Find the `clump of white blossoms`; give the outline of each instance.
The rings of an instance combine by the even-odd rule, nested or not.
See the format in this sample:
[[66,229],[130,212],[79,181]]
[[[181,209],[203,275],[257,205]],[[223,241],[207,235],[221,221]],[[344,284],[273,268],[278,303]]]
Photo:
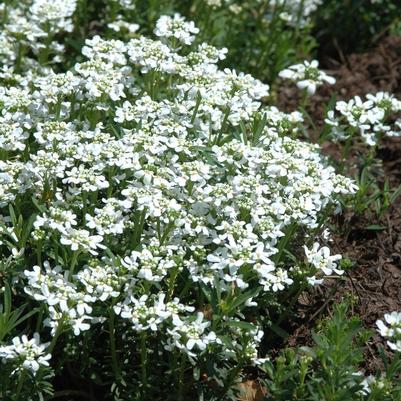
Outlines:
[[294,27],[303,27],[309,23],[311,16],[317,9],[322,3],[322,0],[274,0],[269,2],[269,4],[274,10],[279,12],[279,16],[290,25]]
[[5,362],[9,361],[16,365],[14,372],[21,370],[27,370],[35,375],[41,366],[49,366],[49,362],[51,355],[45,352],[46,349],[49,345],[49,343],[40,343],[40,337],[38,333],[35,333],[33,338],[29,339],[25,334],[20,337],[13,337],[11,345],[4,346],[0,346],[0,358]]
[[108,23],[107,26],[110,29],[116,32],[122,32],[126,31],[127,32],[131,35],[138,31],[140,27],[138,24],[133,23],[126,21],[122,15],[118,15],[113,22]]
[[394,311],[384,315],[384,320],[377,320],[376,324],[379,332],[381,336],[387,339],[387,343],[390,348],[394,351],[401,352],[401,312]]
[[[54,38],[61,32],[72,32],[74,27],[72,18],[77,6],[77,0],[32,0],[20,2],[8,2],[0,11],[2,22],[2,29],[0,35],[0,79],[8,81],[24,81],[23,71],[36,71],[44,68],[39,63],[57,63],[63,61],[65,46]],[[49,69],[45,67],[43,72],[49,73]],[[28,85],[25,80],[21,85]]]
[[[275,108],[262,106],[262,99],[269,95],[269,87],[250,75],[217,67],[228,51],[205,44],[193,45],[196,27],[178,15],[160,17],[155,31],[160,40],[137,36],[128,41],[108,39],[97,36],[87,40],[82,50],[83,60],[66,73],[52,72],[47,68],[21,70],[24,79],[6,81],[0,93],[2,112],[0,178],[0,205],[4,220],[4,233],[10,238],[1,245],[5,258],[18,255],[24,268],[12,278],[25,289],[21,291],[42,306],[44,329],[56,337],[70,331],[69,338],[86,335],[90,329],[105,324],[105,330],[120,336],[119,345],[134,352],[139,338],[160,343],[160,352],[180,354],[192,361],[209,352],[226,360],[260,363],[258,348],[263,334],[262,321],[253,321],[254,309],[266,304],[274,305],[280,302],[280,294],[301,280],[287,251],[299,252],[303,245],[310,246],[310,233],[318,237],[321,213],[338,204],[338,197],[355,192],[353,181],[335,173],[320,155],[318,146],[294,139],[303,122],[300,112],[284,113]],[[309,255],[311,267],[301,279],[314,281],[317,269],[323,275],[341,272],[325,247],[314,246]],[[19,230],[18,216],[29,223],[27,236]],[[7,62],[14,63],[16,57],[10,56]],[[68,21],[69,7],[63,18]]]
[[71,18],[77,6],[77,0],[35,0],[29,10],[32,16],[30,20],[37,23],[49,33],[55,33],[63,30],[69,32],[73,31],[73,26]]
[[199,30],[192,21],[187,22],[184,17],[177,13],[175,13],[173,17],[167,16],[163,16],[157,21],[156,26],[154,32],[158,37],[165,38],[175,38],[180,42],[184,44],[189,45],[194,41],[195,37]]
[[[338,268],[338,261],[341,260],[342,256],[338,254],[336,255],[330,255],[330,249],[325,246],[321,247],[319,243],[314,243],[311,249],[309,249],[304,245],[304,249],[307,261],[310,264],[316,269],[316,272],[328,276],[333,274],[334,271],[337,275],[341,275],[345,272]],[[315,278],[314,276],[308,278],[308,281],[312,284],[319,284],[323,281]]]
[[279,77],[290,80],[296,83],[298,88],[305,91],[308,95],[312,95],[316,92],[317,88],[326,83],[332,85],[336,82],[335,78],[328,75],[323,71],[318,68],[319,64],[317,60],[309,61],[305,61],[299,64],[293,65],[283,70],[279,73]]
[[401,101],[388,92],[379,92],[375,94],[368,94],[364,102],[358,95],[347,102],[343,101],[337,102],[334,110],[329,111],[325,122],[332,127],[331,133],[333,138],[337,140],[346,140],[351,138],[357,134],[359,134],[364,143],[370,146],[376,146],[379,139],[383,136],[401,136],[401,119],[398,119],[392,127],[390,121],[390,117],[401,111]]

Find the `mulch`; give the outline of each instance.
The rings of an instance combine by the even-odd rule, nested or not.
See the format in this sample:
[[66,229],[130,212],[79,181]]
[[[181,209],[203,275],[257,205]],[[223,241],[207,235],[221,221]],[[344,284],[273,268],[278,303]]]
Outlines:
[[[354,265],[341,280],[329,280],[322,286],[301,296],[298,303],[298,311],[299,320],[293,323],[294,329],[284,345],[296,346],[312,343],[310,332],[318,320],[331,315],[333,304],[345,298],[352,300],[350,313],[359,315],[366,327],[375,331],[367,347],[365,371],[372,372],[381,365],[377,351],[379,346],[385,347],[384,342],[376,332],[375,323],[377,319],[382,319],[385,313],[393,311],[401,311],[401,196],[379,220],[372,211],[356,217],[350,210],[337,223],[338,234],[334,235],[332,246],[333,252],[340,253],[354,261]],[[383,39],[378,47],[366,53],[346,55],[339,53],[339,60],[329,59],[321,59],[321,66],[338,81],[332,88],[321,88],[314,97],[308,110],[318,129],[323,125],[324,113],[324,106],[336,92],[336,100],[348,100],[356,95],[362,96],[381,91],[388,91],[396,95],[401,99],[401,37],[388,37]],[[386,138],[376,153],[382,164],[377,169],[378,180],[382,185],[386,176],[393,189],[401,184],[401,138]],[[298,90],[292,86],[284,83],[277,96],[281,109],[288,111],[296,109],[299,99]],[[334,160],[338,156],[338,150],[335,145],[324,146],[323,151]],[[370,225],[382,226],[381,230],[366,229]],[[355,162],[350,158],[351,165]]]

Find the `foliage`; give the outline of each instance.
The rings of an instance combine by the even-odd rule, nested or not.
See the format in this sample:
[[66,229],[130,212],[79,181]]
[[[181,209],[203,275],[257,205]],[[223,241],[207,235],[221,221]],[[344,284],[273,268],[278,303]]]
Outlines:
[[312,333],[314,343],[313,347],[301,347],[297,349],[285,349],[275,361],[264,364],[262,369],[266,372],[268,379],[261,380],[267,389],[266,401],[285,401],[289,400],[310,401],[365,401],[398,400],[401,394],[401,385],[399,379],[401,372],[401,361],[399,353],[395,354],[390,362],[383,352],[382,355],[385,361],[385,370],[367,378],[363,374],[360,367],[364,359],[363,353],[364,345],[372,334],[361,326],[361,321],[355,316],[350,317],[346,303],[335,305],[332,318],[322,322],[319,332]]

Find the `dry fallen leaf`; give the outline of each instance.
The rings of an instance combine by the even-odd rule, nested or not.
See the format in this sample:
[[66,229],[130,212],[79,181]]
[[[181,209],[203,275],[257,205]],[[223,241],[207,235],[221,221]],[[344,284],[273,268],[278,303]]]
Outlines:
[[240,383],[239,386],[241,393],[240,398],[239,396],[238,401],[263,401],[266,394],[266,389],[263,388],[259,382],[252,380],[247,380],[247,381]]

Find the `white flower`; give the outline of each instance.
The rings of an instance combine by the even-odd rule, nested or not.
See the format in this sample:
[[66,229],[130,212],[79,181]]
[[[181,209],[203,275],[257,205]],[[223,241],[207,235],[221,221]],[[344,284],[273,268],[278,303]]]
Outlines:
[[125,30],[129,32],[131,34],[133,34],[139,30],[140,26],[137,24],[128,22],[123,19],[123,16],[119,15],[118,15],[115,21],[112,22],[107,24],[107,27],[111,29],[116,32],[120,32]]
[[14,337],[12,340],[12,345],[4,346],[0,346],[0,358],[14,362],[18,365],[17,370],[25,369],[30,371],[35,375],[41,366],[49,366],[49,360],[52,355],[44,353],[49,344],[50,343],[40,343],[40,337],[38,333],[35,333],[33,338],[29,339],[25,334],[20,337]]
[[186,22],[184,17],[177,13],[175,13],[173,17],[167,16],[161,16],[157,22],[154,32],[157,36],[164,38],[174,38],[183,43],[189,45],[194,41],[195,37],[199,30],[192,21]]
[[331,256],[329,248],[324,246],[320,248],[320,244],[316,242],[313,245],[312,249],[308,249],[305,245],[304,248],[305,253],[308,263],[309,263],[318,270],[320,270],[326,275],[330,275],[334,272],[340,275],[344,273],[344,271],[338,268],[336,262],[342,258],[341,255],[335,255]]
[[82,331],[86,331],[90,329],[90,324],[85,321],[85,320],[92,319],[88,316],[84,315],[74,319],[70,319],[70,322],[69,322],[73,329],[74,335],[79,336]]
[[97,255],[96,249],[99,248],[104,249],[104,247],[101,243],[104,238],[100,235],[90,235],[89,231],[82,229],[75,229],[71,228],[64,231],[62,234],[60,241],[61,244],[70,246],[72,251],[83,250],[92,254],[93,255]]
[[311,16],[316,10],[321,3],[322,5],[322,0],[272,0],[269,2],[269,6],[272,10],[272,12],[276,12],[276,10],[280,10],[279,17],[288,23],[290,26],[295,27],[299,26],[301,28],[305,26],[310,22]]
[[321,86],[325,82],[332,85],[336,82],[335,78],[328,75],[324,72],[318,69],[319,64],[317,60],[312,60],[311,62],[307,61],[304,61],[303,64],[299,64],[293,65],[284,70],[279,73],[279,76],[284,79],[288,79],[295,82],[300,89],[305,90],[309,95],[313,95],[316,91],[317,87]]
[[198,312],[195,320],[189,320],[183,321],[177,315],[173,319],[173,325],[175,326],[173,330],[168,329],[167,331],[171,337],[170,343],[165,347],[168,349],[174,346],[185,352],[192,357],[196,356],[195,350],[204,351],[210,343],[220,343],[220,341],[212,330],[205,335],[205,331],[210,325],[209,321],[204,322],[203,320],[204,316],[202,312]]
[[63,30],[69,32],[73,31],[73,26],[71,18],[77,6],[77,0],[34,0],[32,5],[30,8],[31,17],[33,21],[42,24],[46,27],[55,32],[61,31]]
[[377,320],[376,323],[379,332],[381,336],[388,339],[387,343],[390,348],[394,351],[401,352],[401,312],[394,311],[384,315],[385,323],[381,320]]
[[335,107],[336,112],[333,110],[329,111],[325,122],[332,127],[331,133],[333,138],[337,140],[345,140],[359,132],[362,139],[368,146],[376,146],[381,135],[392,136],[400,136],[401,134],[397,122],[394,123],[395,129],[388,123],[390,117],[401,110],[401,101],[395,98],[392,94],[385,92],[379,92],[374,95],[369,93],[366,97],[368,99],[364,102],[358,95],[347,102],[343,101],[337,102]]

